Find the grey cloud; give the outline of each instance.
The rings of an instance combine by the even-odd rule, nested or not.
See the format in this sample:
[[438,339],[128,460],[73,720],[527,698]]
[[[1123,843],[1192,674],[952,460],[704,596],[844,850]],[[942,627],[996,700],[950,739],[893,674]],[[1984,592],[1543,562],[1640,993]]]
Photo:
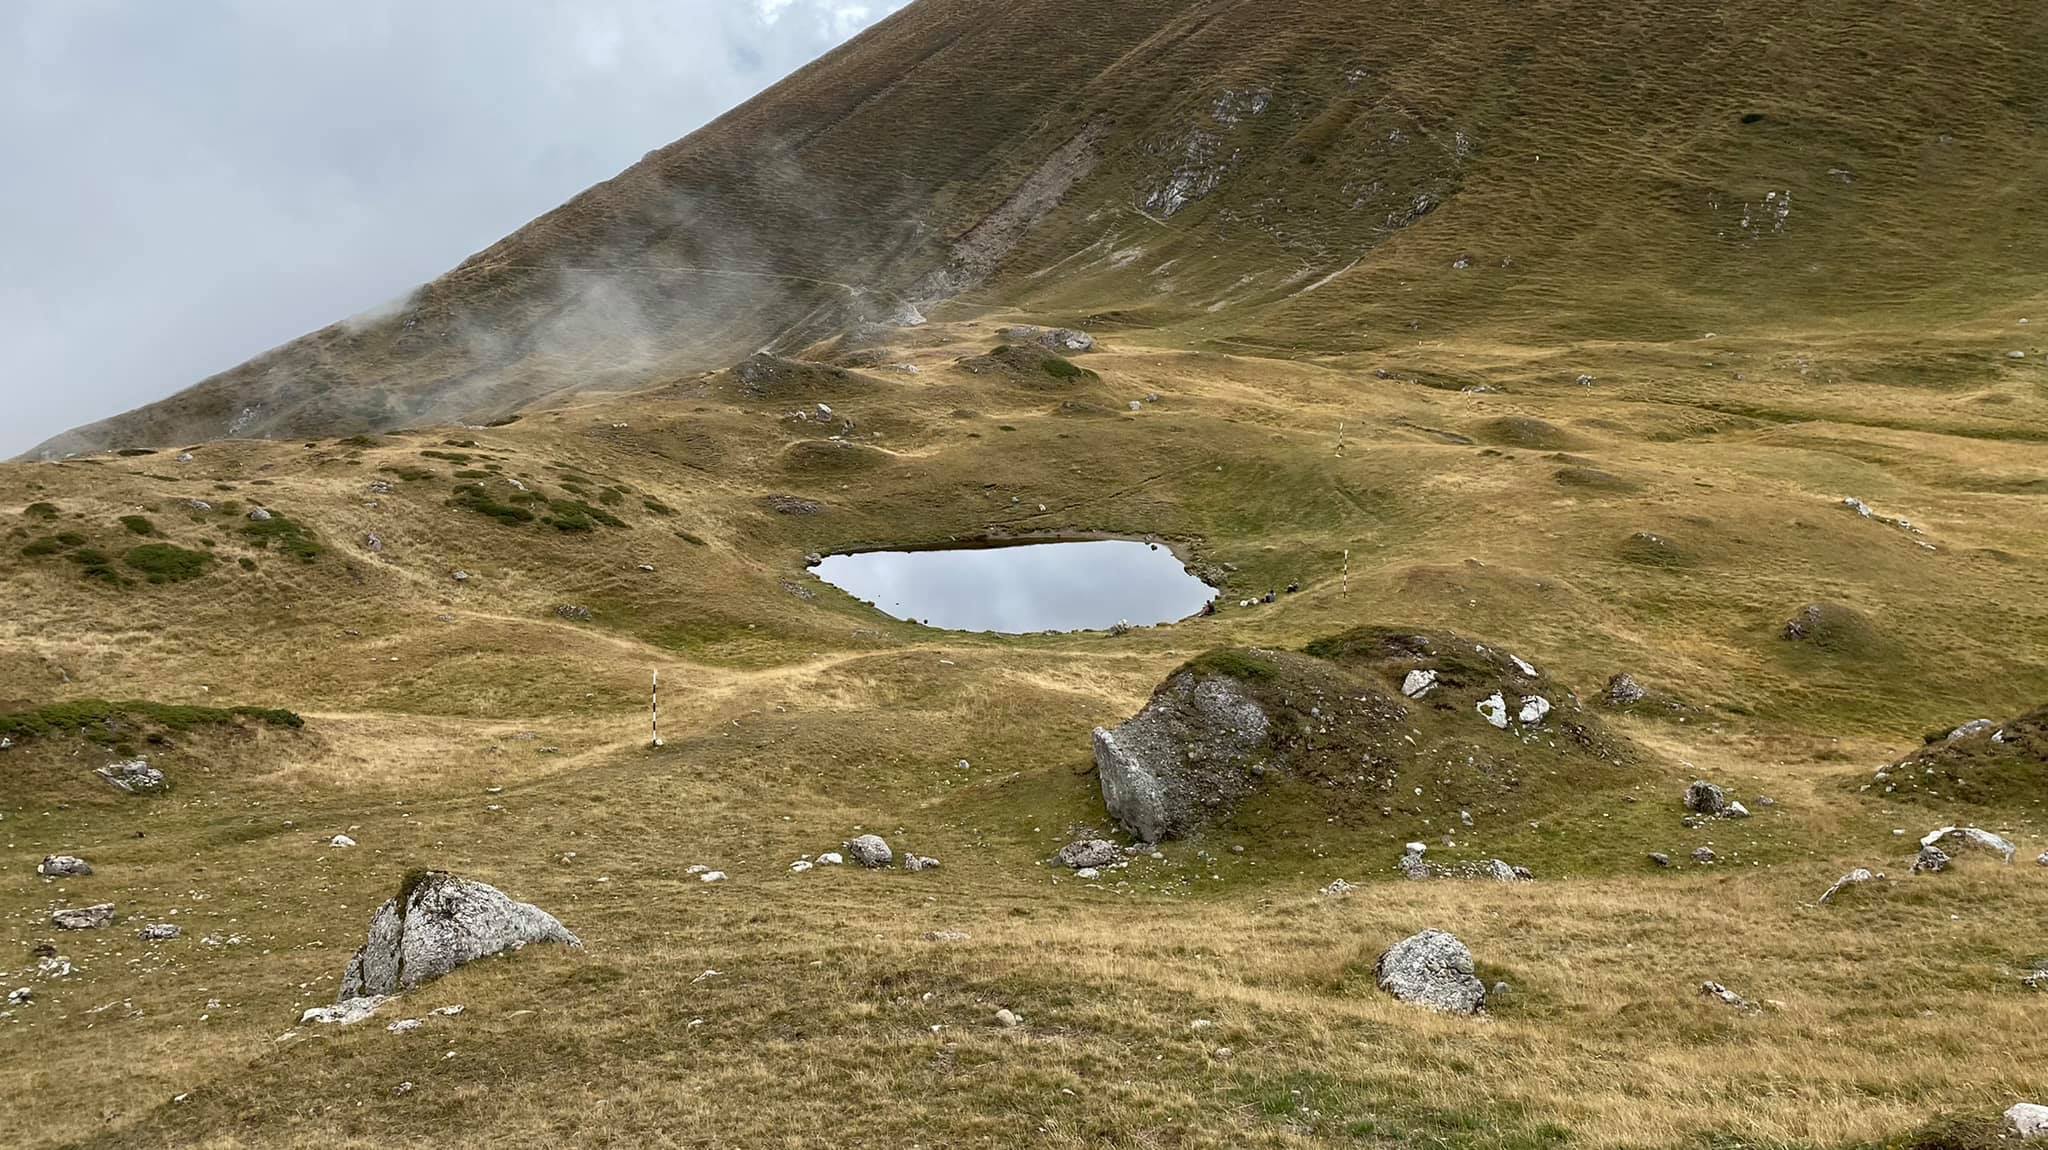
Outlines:
[[290,0],[13,0],[0,14],[0,238],[0,458],[59,431],[159,398],[300,333],[392,302],[519,225],[704,123],[901,5],[902,0],[440,0],[359,0],[341,5]]

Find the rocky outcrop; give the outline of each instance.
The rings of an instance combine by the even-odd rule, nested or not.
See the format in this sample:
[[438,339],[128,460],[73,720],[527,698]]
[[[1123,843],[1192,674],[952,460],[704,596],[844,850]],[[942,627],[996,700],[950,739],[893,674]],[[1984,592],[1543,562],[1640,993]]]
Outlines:
[[1487,991],[1476,975],[1473,957],[1468,948],[1451,934],[1429,928],[1399,942],[1379,956],[1375,969],[1378,987],[1402,1001],[1446,1013],[1470,1015],[1483,1011]]
[[1858,781],[1862,792],[1885,801],[1918,803],[1938,811],[1949,811],[1958,803],[2016,814],[2030,810],[2048,785],[2048,705],[2009,719],[1993,722],[1976,719],[1926,734],[1923,746]]
[[1269,754],[1270,725],[1266,714],[1235,678],[1187,670],[1173,676],[1138,715],[1112,729],[1098,728],[1093,732],[1095,761],[1106,807],[1122,825],[1147,843],[1184,835],[1198,826],[1207,810],[1232,804],[1253,790],[1258,777],[1252,773]]
[[1513,652],[1448,633],[1366,627],[1318,640],[1300,651],[1233,647],[1206,652],[1170,674],[1134,718],[1093,733],[1094,762],[1105,805],[1116,821],[1145,843],[1174,838],[1229,819],[1258,794],[1286,795],[1285,801],[1329,807],[1347,821],[1361,802],[1379,809],[1388,839],[1447,811],[1487,809],[1513,822],[1568,800],[1583,802],[1589,788],[1621,784],[1636,753],[1625,741],[1609,735],[1574,693]]
[[36,873],[50,877],[80,877],[89,876],[94,873],[90,864],[81,858],[67,855],[53,855],[45,857],[38,865]]
[[1946,826],[1929,833],[1920,840],[1923,850],[1936,848],[1937,844],[1950,840],[1991,851],[2000,855],[2003,861],[2010,866],[2018,853],[2015,845],[2001,836],[1974,826],[1961,827]]
[[381,906],[371,921],[368,940],[348,964],[337,1001],[398,993],[445,974],[472,960],[522,948],[532,943],[549,942],[580,949],[581,941],[553,916],[531,904],[515,901],[487,884],[436,871],[420,871],[407,875],[396,897]]

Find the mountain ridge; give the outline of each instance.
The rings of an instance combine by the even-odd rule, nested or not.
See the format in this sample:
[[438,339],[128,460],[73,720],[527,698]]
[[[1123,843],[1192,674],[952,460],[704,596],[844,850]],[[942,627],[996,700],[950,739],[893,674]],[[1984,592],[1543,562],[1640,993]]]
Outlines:
[[628,389],[730,364],[759,349],[791,354],[840,331],[952,305],[1149,327],[1155,340],[1268,355],[1347,355],[1465,332],[1537,347],[1584,339],[1665,341],[1726,328],[1950,326],[2029,307],[2045,290],[2026,253],[2048,245],[2026,210],[2048,183],[2048,85],[2024,67],[2048,20],[2013,3],[1960,13],[1927,4],[1819,6],[1594,3],[1434,5],[1385,14],[1192,0],[1093,7],[1070,0],[1034,0],[995,20],[968,0],[925,0],[901,10],[765,92],[482,250],[389,310],[312,332],[159,402],[52,438],[28,457],[249,435],[308,438],[436,422],[480,423],[580,391]]

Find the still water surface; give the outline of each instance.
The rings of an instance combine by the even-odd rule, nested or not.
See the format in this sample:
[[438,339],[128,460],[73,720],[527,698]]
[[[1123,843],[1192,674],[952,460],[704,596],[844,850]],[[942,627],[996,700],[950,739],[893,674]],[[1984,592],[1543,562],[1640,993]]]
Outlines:
[[894,617],[944,629],[1007,633],[1106,629],[1121,621],[1150,626],[1196,615],[1217,592],[1192,574],[1163,546],[1126,540],[1100,540],[934,550],[868,552],[828,556],[813,570],[820,578]]

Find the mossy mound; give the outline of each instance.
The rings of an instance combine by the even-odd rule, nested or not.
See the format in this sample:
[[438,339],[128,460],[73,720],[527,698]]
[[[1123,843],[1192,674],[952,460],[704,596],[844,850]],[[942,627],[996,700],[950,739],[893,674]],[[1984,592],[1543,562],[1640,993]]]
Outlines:
[[1881,633],[1873,622],[1860,611],[1842,604],[1822,601],[1806,604],[1779,628],[1780,637],[1787,642],[1829,655],[1846,656],[1866,656],[1879,652],[1883,646]]
[[0,713],[0,736],[20,741],[35,737],[67,733],[87,734],[115,742],[160,733],[184,733],[206,725],[237,725],[246,722],[287,729],[299,729],[304,725],[300,715],[284,709],[243,706],[219,708],[134,701],[87,699],[48,704],[31,710]]
[[1640,484],[1600,469],[1584,466],[1564,466],[1553,472],[1553,479],[1561,486],[1583,492],[1624,494],[1641,490]]
[[1973,720],[1954,729],[1929,733],[1924,747],[1880,770],[1875,777],[1858,774],[1849,781],[1861,791],[1888,802],[1906,802],[1946,809],[1958,803],[1997,809],[2001,812],[2039,814],[2041,802],[2048,798],[2048,705],[2004,722]]
[[203,575],[212,568],[216,561],[212,555],[164,543],[142,545],[132,548],[123,555],[123,564],[144,576],[149,583],[160,584],[184,582]]
[[1546,450],[1569,450],[1586,446],[1585,439],[1539,418],[1521,416],[1505,416],[1484,421],[1475,428],[1475,435],[1480,441],[1501,446]]
[[892,458],[888,453],[873,447],[837,440],[804,440],[790,445],[781,453],[780,466],[784,472],[795,475],[843,475],[870,472],[886,466]]
[[842,367],[801,361],[760,353],[714,376],[714,389],[741,399],[805,405],[873,393],[882,387],[877,381]]
[[1137,717],[1097,736],[1097,764],[1110,813],[1143,838],[1206,834],[1259,839],[1267,850],[1299,834],[1343,836],[1345,845],[1390,868],[1407,841],[1474,836],[1494,842],[1598,791],[1624,786],[1641,755],[1627,740],[1610,732],[1572,690],[1505,650],[1445,632],[1368,627],[1321,639],[1300,651],[1229,647],[1204,653],[1171,673]]
[[1046,348],[1034,345],[1005,343],[997,346],[987,353],[958,361],[962,370],[979,375],[996,375],[1020,386],[1035,389],[1055,389],[1101,382],[1099,375]]
[[1638,566],[1658,568],[1680,568],[1694,566],[1698,560],[1691,549],[1672,537],[1648,531],[1637,531],[1624,538],[1617,547],[1617,554],[1622,561]]

